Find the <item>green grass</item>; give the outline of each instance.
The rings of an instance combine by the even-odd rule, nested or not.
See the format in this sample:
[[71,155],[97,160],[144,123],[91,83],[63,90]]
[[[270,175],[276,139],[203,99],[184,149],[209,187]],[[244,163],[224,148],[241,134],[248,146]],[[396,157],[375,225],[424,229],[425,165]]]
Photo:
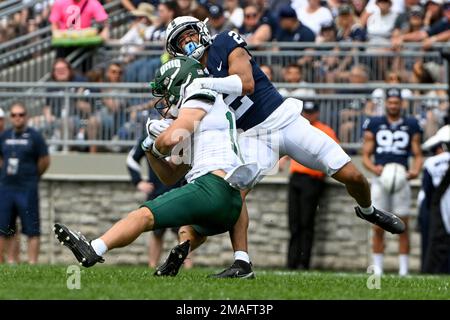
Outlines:
[[67,289],[67,266],[29,266],[25,265],[13,266],[1,265],[0,270],[0,299],[168,299],[273,299],[277,300],[304,299],[450,299],[450,276],[428,276],[414,275],[403,278],[393,275],[384,275],[381,279],[381,289],[369,290],[366,285],[369,274],[325,272],[290,272],[279,270],[257,270],[257,280],[226,280],[206,279],[207,275],[218,270],[209,268],[195,268],[191,270],[181,270],[176,278],[157,278],[152,276],[153,270],[145,267],[117,266],[98,266],[88,269],[82,268],[80,274],[81,290],[71,290]]

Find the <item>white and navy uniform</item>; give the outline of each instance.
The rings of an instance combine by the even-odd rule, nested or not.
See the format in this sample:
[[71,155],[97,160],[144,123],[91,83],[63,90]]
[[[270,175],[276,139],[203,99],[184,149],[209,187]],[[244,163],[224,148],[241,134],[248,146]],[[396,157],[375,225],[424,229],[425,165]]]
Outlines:
[[[421,271],[424,272],[425,268],[425,260],[427,249],[429,244],[431,212],[431,203],[432,197],[443,178],[449,166],[450,158],[450,152],[445,152],[428,158],[424,163],[424,169],[422,177],[422,183],[420,192],[418,194],[418,209],[419,207],[418,223],[420,228],[421,238]],[[441,208],[442,221],[447,221],[447,226],[450,226],[450,205],[447,205],[448,209]],[[441,199],[450,203],[450,191]]]
[[[450,163],[450,152],[445,152],[434,156],[427,159],[424,164],[424,169],[422,183],[422,189],[424,193],[424,199],[423,199],[425,207],[429,210],[431,206],[431,199],[434,192],[441,182],[449,167]],[[450,234],[450,189],[449,187],[442,197],[440,205],[442,218],[443,223],[448,234]]]
[[[301,114],[303,106],[302,101],[291,98],[284,100],[279,93],[252,58],[251,62],[255,88],[253,94],[245,96],[224,95],[224,101],[234,113],[236,117],[237,128],[244,132],[239,134],[239,143],[242,154],[246,162],[257,162],[262,170],[261,178],[271,170],[277,163],[281,155],[287,155],[306,166],[323,172],[330,176],[351,160],[350,158],[337,143],[325,134],[310,124]],[[240,35],[233,31],[226,31],[216,35],[208,51],[207,68],[212,77],[228,77],[228,57],[233,50],[239,47],[246,49],[246,42]]]
[[428,273],[450,273],[450,167],[450,152],[445,152],[430,158],[426,160],[423,182],[423,188],[425,195],[424,201],[429,210],[429,232],[428,241],[425,253],[423,272]]
[[[385,165],[389,163],[397,163],[403,165],[408,171],[408,160],[411,155],[411,140],[416,133],[422,134],[422,130],[416,118],[408,117],[403,117],[395,123],[389,123],[386,116],[368,118],[363,125],[363,129],[371,132],[374,136],[375,143],[374,158],[375,165]],[[388,211],[395,212],[400,216],[406,216],[410,214],[411,208],[411,189],[408,181],[403,188],[392,194],[385,190],[380,181],[379,177],[373,177],[371,185],[372,202],[375,207]]]
[[[233,114],[223,100],[222,95],[203,88],[202,92],[198,92],[185,98],[179,110],[190,108],[203,109],[206,114],[195,129],[190,146],[191,166],[191,170],[186,174],[185,178],[189,184],[197,178],[215,170],[223,170],[228,175],[224,178],[234,187],[244,189],[251,188],[258,174],[258,167],[256,163],[245,163],[240,154],[239,147],[237,143],[237,134],[235,118]],[[201,95],[205,96],[205,91],[211,97],[215,97],[214,102],[201,99]]]

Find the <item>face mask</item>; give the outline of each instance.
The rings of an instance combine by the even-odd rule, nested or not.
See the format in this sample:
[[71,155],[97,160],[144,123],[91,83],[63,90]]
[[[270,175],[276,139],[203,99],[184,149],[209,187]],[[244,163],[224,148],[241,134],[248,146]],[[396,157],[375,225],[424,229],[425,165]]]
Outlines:
[[190,42],[186,44],[183,49],[186,55],[189,56],[200,46],[196,43],[194,42]]

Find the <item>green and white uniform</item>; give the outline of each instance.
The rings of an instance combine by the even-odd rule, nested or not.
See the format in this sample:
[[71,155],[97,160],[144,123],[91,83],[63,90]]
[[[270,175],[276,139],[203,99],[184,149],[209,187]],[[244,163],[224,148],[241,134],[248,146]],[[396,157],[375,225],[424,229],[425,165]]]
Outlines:
[[[251,185],[258,174],[256,164],[244,164],[239,154],[239,149],[236,143],[237,135],[234,116],[223,100],[223,96],[207,89],[200,89],[187,95],[181,103],[180,109],[195,108],[204,110],[206,114],[197,126],[190,138],[191,142],[191,169],[186,175],[187,185],[174,189],[154,199],[143,204],[152,211],[155,221],[155,229],[187,225],[191,225],[200,234],[206,236],[222,233],[230,230],[236,222],[241,211],[242,203],[239,188],[245,188]],[[227,174],[226,180],[209,172],[222,169]],[[188,150],[182,150],[184,154]]]

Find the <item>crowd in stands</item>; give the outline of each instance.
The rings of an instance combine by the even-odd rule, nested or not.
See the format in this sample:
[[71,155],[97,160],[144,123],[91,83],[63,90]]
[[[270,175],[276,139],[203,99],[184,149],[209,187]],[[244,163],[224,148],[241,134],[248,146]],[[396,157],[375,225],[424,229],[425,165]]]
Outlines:
[[[267,60],[263,57],[255,56],[273,82],[299,83],[347,83],[362,84],[370,82],[436,84],[443,82],[445,70],[441,64],[419,58],[392,57],[386,54],[402,50],[407,42],[420,42],[423,50],[429,50],[437,43],[447,43],[450,39],[450,0],[298,0],[286,1],[262,0],[146,0],[121,0],[121,4],[129,13],[130,18],[125,32],[118,38],[112,38],[109,32],[108,14],[99,7],[109,1],[89,0],[49,0],[39,2],[0,21],[0,43],[51,24],[53,29],[69,28],[68,6],[78,5],[80,9],[79,27],[86,28],[94,26],[98,29],[104,41],[120,47],[120,55],[90,70],[73,70],[68,61],[64,59],[70,51],[59,49],[52,73],[52,81],[133,82],[149,82],[157,68],[169,57],[165,54],[152,56],[139,54],[144,50],[163,48],[166,28],[171,20],[180,15],[190,15],[203,20],[207,18],[210,31],[214,35],[225,30],[235,30],[242,35],[252,50],[285,50],[276,45],[277,42],[308,43],[314,42],[321,46],[289,49],[297,53],[279,60]],[[132,103],[119,98],[78,100],[71,105],[70,136],[96,141],[100,134],[104,138],[136,138],[140,135],[129,130],[130,125],[139,120],[145,107],[141,102]],[[323,90],[280,88],[283,95],[305,98],[321,93],[344,94],[364,94],[371,98],[351,102],[335,113],[339,121],[337,131],[341,142],[349,142],[354,139],[355,128],[360,124],[354,120],[381,114],[384,109],[384,90],[356,89],[351,86],[344,90]],[[425,129],[425,139],[434,134],[443,123],[450,104],[437,98],[447,96],[445,91],[419,91],[403,90],[402,95],[406,99],[413,96],[424,95],[428,98],[418,104],[408,100],[404,101],[404,107],[411,113],[417,113]],[[30,119],[39,128],[51,129],[51,137],[58,137],[59,120],[61,115],[61,98],[49,98],[41,116]],[[374,44],[366,48],[342,46],[338,43],[363,43]],[[357,53],[363,51],[373,56],[356,59]],[[86,88],[73,88],[81,93]],[[93,146],[88,149],[94,153],[97,148]],[[267,42],[271,43],[271,48],[263,45]],[[26,3],[32,0],[22,0]]]

